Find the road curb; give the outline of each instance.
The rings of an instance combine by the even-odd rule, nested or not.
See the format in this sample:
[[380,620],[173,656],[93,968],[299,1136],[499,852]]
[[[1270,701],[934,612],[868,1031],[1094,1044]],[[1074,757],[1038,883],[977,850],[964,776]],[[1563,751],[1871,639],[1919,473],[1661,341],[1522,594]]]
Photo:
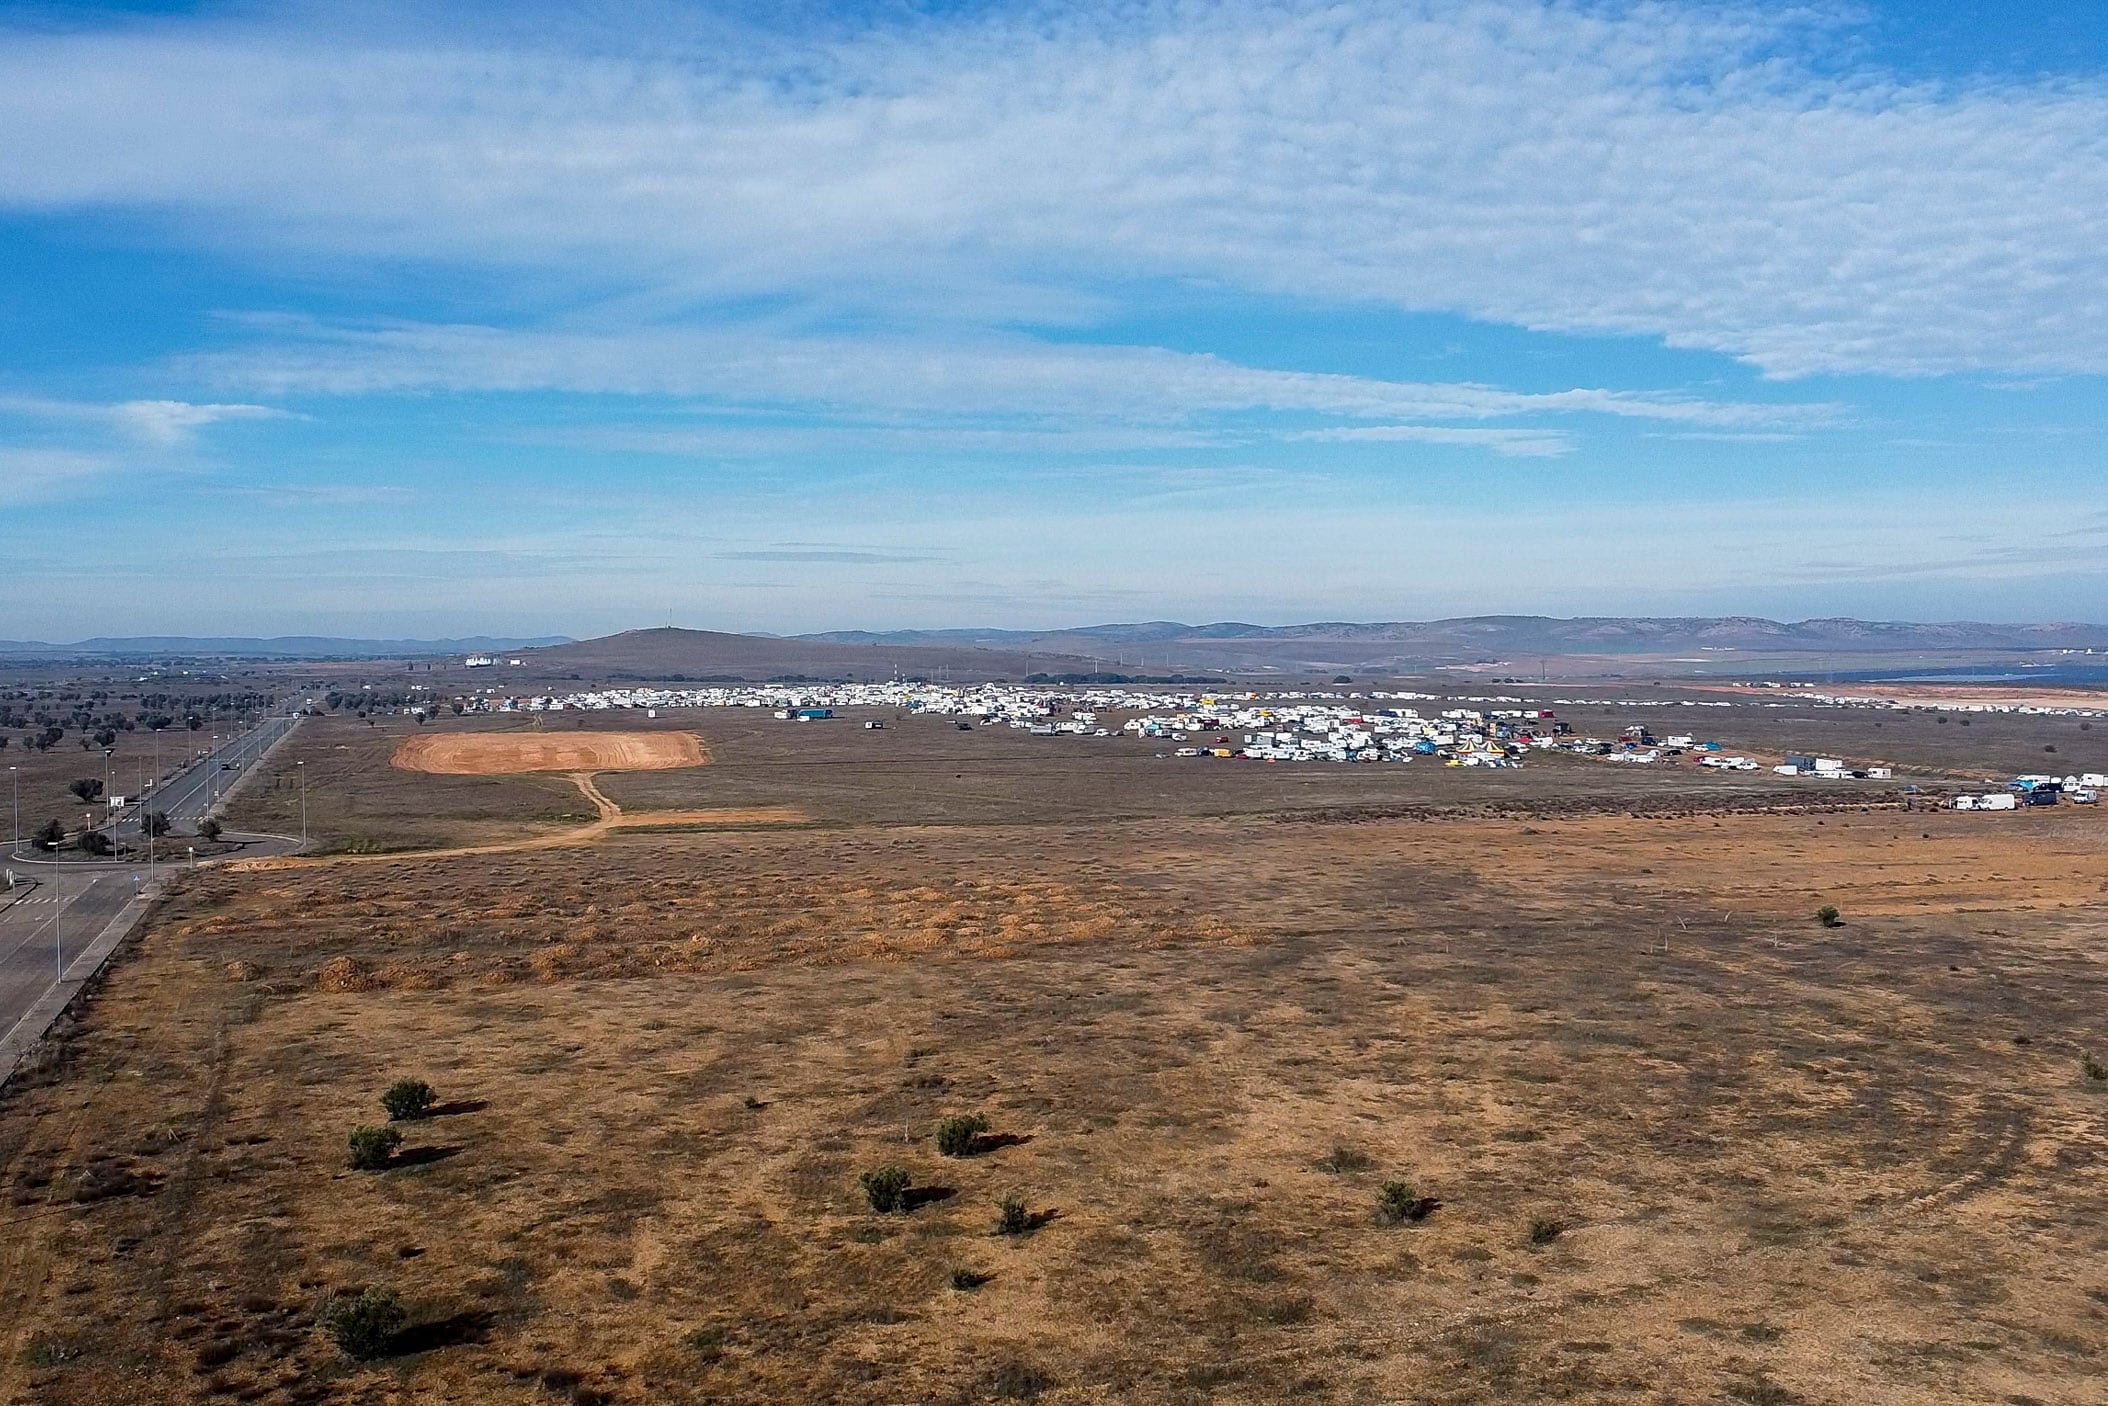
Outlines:
[[33,1050],[95,980],[110,956],[134,931],[157,900],[166,892],[169,880],[159,880],[152,884],[142,884],[139,891],[108,923],[100,934],[71,960],[56,983],[38,998],[12,1029],[0,1036],[0,1089],[4,1089]]

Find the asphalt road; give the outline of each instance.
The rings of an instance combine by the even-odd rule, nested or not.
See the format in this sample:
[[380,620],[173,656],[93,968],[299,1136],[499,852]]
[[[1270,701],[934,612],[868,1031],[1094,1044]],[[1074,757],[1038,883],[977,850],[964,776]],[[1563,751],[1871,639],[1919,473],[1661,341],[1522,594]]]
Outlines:
[[[187,829],[208,810],[226,788],[294,724],[292,716],[267,719],[262,725],[226,742],[191,766],[147,793],[140,802],[167,816],[178,829]],[[136,806],[128,814],[136,827]]]
[[[148,865],[124,861],[62,861],[38,857],[25,848],[0,860],[0,916],[0,1040],[13,1033],[28,1012],[136,894],[148,877]],[[295,724],[293,717],[275,717],[228,742],[150,791],[152,808],[167,814],[176,826],[188,831],[224,790]],[[169,858],[181,859],[184,840],[179,835],[168,840]],[[86,972],[71,969],[66,974],[78,981]],[[126,828],[136,829],[136,807]]]

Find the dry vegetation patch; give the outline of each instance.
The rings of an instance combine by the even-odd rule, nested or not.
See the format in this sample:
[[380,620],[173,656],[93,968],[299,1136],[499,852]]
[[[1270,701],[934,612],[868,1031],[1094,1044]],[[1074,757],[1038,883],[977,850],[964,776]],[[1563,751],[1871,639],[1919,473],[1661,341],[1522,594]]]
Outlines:
[[[2105,1106],[2078,1053],[2108,1047],[2101,924],[2080,897],[2101,875],[2092,821],[1947,828],[1919,815],[1658,820],[1325,824],[1207,821],[609,837],[599,848],[197,878],[173,901],[91,1010],[59,1070],[0,1104],[0,1400],[318,1402],[1201,1402],[2004,1403],[2090,1400],[2108,1333]],[[409,1317],[398,1352],[366,1366],[331,1347],[318,1316],[379,1286],[399,1294]],[[405,1076],[439,1091],[384,1171],[345,1170],[345,1138]],[[874,1214],[857,1178],[890,1165],[909,1174],[905,1211]],[[954,1114],[988,1119],[972,1156],[944,1156],[932,1133]],[[1908,885],[1949,876],[1969,911]],[[1810,890],[1844,910],[1844,929],[1816,925]],[[1008,1195],[1022,1198],[1021,1234],[993,1233]]]

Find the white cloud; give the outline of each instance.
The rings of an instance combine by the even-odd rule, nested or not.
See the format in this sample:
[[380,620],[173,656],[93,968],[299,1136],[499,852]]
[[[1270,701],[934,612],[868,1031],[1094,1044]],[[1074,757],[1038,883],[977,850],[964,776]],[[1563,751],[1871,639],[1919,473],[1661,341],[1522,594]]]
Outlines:
[[1593,388],[1531,394],[1478,384],[1397,382],[1356,376],[1247,367],[1216,356],[1155,348],[1047,343],[1014,336],[804,338],[751,332],[657,330],[617,333],[514,332],[486,327],[415,324],[350,327],[276,319],[263,325],[277,336],[267,347],[194,359],[191,369],[226,382],[277,394],[449,390],[545,391],[722,397],[729,400],[920,415],[1047,415],[1073,421],[1171,421],[1254,410],[1368,418],[1482,419],[1521,414],[1573,412],[1718,426],[1821,422],[1833,416],[1834,406],[1737,403]]
[[152,444],[170,446],[185,442],[201,427],[228,420],[285,418],[285,412],[262,406],[246,404],[197,404],[174,400],[136,400],[121,403],[110,408],[113,418],[135,436]]
[[1744,358],[1770,372],[2108,371],[2108,275],[2099,256],[2108,197],[2108,92],[2077,82],[1923,84],[1838,68],[1850,36],[1750,9],[1631,3],[1168,1],[1104,7],[1019,6],[805,37],[669,34],[665,10],[637,34],[520,22],[504,37],[371,36],[177,20],[74,35],[15,31],[0,47],[0,203],[23,210],[138,207],[173,212],[199,239],[569,270],[681,297],[784,293],[826,301],[1042,317],[1084,313],[1104,278],[1198,277],[1271,293],[1452,312],[1531,328],[1650,336]]
[[169,399],[137,400],[109,404],[20,396],[0,396],[0,413],[45,420],[101,423],[117,428],[130,437],[158,447],[174,447],[188,442],[200,428],[226,420],[289,418],[287,412],[252,404],[201,404]]
[[1565,435],[1556,431],[1464,428],[1420,425],[1381,425],[1375,426],[1340,427],[1291,433],[1287,438],[1331,442],[1403,442],[1482,447],[1508,457],[1556,457],[1571,452],[1573,442]]

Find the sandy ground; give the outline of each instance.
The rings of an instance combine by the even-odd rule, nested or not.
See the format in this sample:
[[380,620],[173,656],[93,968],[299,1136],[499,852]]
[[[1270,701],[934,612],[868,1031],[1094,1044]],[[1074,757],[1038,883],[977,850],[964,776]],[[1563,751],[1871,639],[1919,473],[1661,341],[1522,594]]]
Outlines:
[[677,732],[443,733],[407,736],[395,749],[390,764],[400,770],[452,775],[501,775],[534,772],[585,772],[605,770],[665,770],[704,766],[710,759],[695,735]]

